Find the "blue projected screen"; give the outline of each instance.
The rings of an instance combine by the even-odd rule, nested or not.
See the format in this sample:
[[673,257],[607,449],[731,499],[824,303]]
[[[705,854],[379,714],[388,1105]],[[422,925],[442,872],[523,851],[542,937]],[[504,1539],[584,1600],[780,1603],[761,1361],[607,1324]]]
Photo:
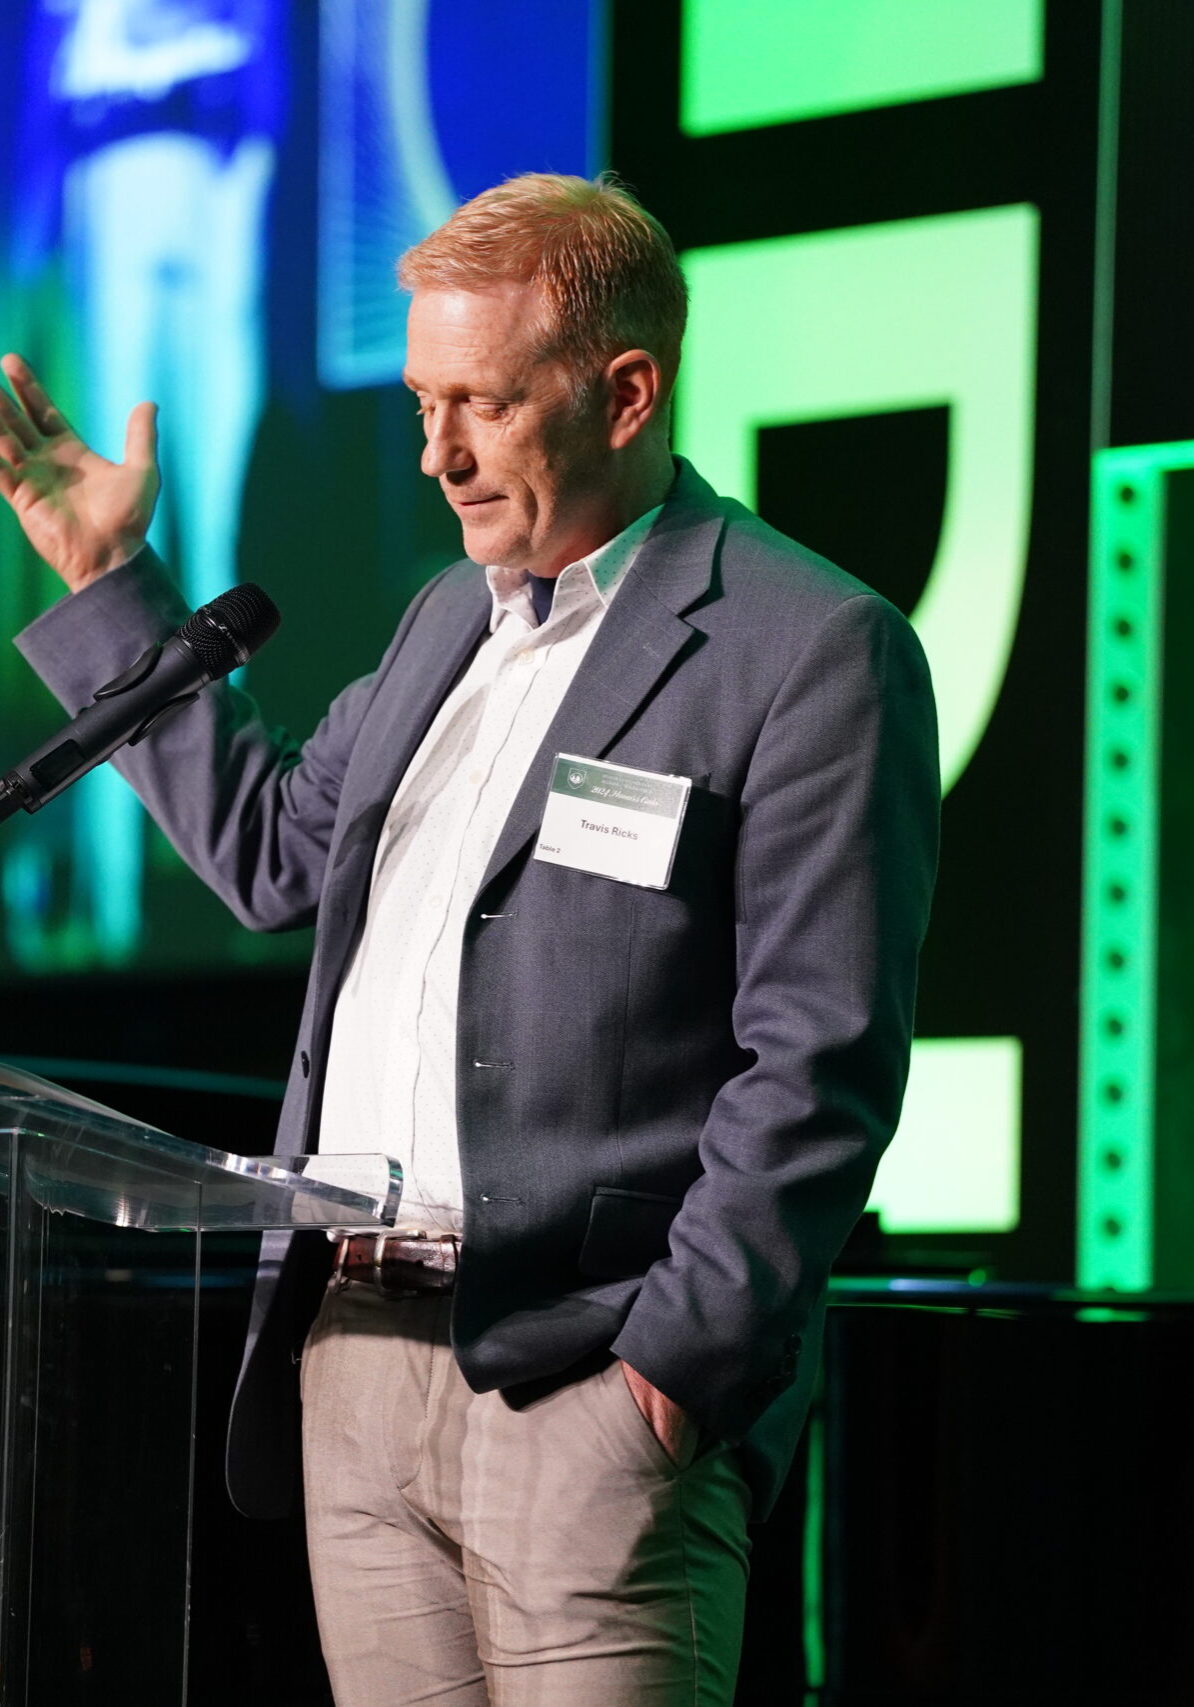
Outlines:
[[[406,305],[395,284],[395,259],[477,190],[526,169],[591,174],[603,164],[604,51],[600,0],[325,0],[321,8],[255,0],[7,0],[0,18],[0,59],[9,93],[0,128],[0,345],[26,354],[85,437],[105,455],[120,457],[128,409],[144,397],[160,403],[163,492],[151,537],[194,605],[241,579],[259,579],[284,610],[284,632],[247,672],[268,716],[306,735],[337,688],[375,662],[413,589],[459,549],[448,523],[417,492],[417,433],[402,389]],[[0,976],[133,965],[201,965],[283,959],[306,952],[302,942],[248,936],[185,870],[114,770],[104,766],[35,818],[22,815],[0,828]],[[0,763],[5,768],[45,737],[62,717],[12,648],[0,647]],[[0,626],[9,638],[61,592],[6,512],[0,516]]]
[[398,7],[386,0],[322,0],[319,268],[321,377],[331,387],[386,383],[401,373],[405,350],[405,314],[396,312],[392,259],[443,221],[458,202],[526,169],[590,174],[599,169],[603,148],[603,68],[597,6],[544,0],[468,0],[464,5],[422,0]]

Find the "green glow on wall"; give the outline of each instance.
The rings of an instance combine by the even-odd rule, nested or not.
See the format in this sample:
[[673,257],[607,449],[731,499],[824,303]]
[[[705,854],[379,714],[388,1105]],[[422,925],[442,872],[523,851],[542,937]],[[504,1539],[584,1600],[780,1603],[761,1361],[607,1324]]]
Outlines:
[[1022,1051],[1019,1039],[1009,1037],[919,1038],[914,1045],[909,1081],[899,1130],[881,1162],[868,1208],[878,1211],[883,1230],[890,1233],[998,1233],[1014,1229],[1019,1219]]
[[1165,474],[1194,464],[1194,442],[1102,451],[1093,459],[1083,908],[1077,1279],[1082,1287],[1146,1289],[1153,1281],[1154,1101],[1156,1062],[1157,881],[1164,568]]
[[676,441],[717,489],[756,507],[757,432],[765,426],[943,404],[951,409],[946,509],[937,556],[913,621],[930,660],[941,724],[943,790],[947,791],[963,772],[985,731],[1002,685],[1019,615],[1027,550],[1032,497],[1038,213],[1031,205],[1014,206],[694,250],[682,257],[691,290],[691,311],[676,419]]
[[690,135],[712,134],[963,93],[1038,80],[1043,70],[1043,0],[748,0],[684,0],[682,39],[681,126]]
[[807,1422],[807,1468],[802,1546],[803,1564],[803,1625],[806,1691],[818,1691],[824,1688],[826,1676],[826,1615],[824,1574],[826,1497],[826,1471],[825,1418],[822,1404],[815,1401]]

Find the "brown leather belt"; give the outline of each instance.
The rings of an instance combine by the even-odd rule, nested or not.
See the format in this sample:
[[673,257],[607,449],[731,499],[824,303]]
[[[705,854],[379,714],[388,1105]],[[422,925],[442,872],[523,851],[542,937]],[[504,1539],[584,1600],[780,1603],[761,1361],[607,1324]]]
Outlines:
[[343,1237],[337,1246],[330,1286],[335,1290],[350,1282],[369,1284],[386,1297],[407,1297],[425,1293],[443,1293],[453,1289],[459,1257],[459,1239],[456,1235],[378,1234],[367,1233]]

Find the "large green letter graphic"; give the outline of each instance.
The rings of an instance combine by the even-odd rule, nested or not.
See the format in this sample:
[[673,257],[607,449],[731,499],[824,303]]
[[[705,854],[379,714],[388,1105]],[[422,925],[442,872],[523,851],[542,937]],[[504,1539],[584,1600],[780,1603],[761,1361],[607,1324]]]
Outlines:
[[[1002,684],[1019,613],[1030,521],[1035,338],[1037,212],[1019,205],[953,215],[695,250],[684,256],[693,304],[676,426],[679,445],[718,489],[755,506],[757,431],[765,426],[943,404],[950,410],[948,495],[937,557],[913,621],[930,661],[941,720],[943,790],[957,781],[981,739]],[[859,502],[865,503],[865,469],[859,469]]]

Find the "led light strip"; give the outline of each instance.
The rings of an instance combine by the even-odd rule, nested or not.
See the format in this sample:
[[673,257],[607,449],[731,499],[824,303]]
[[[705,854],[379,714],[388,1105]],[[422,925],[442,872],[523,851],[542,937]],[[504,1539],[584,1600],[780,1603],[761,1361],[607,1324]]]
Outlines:
[[1153,1211],[1160,745],[1163,668],[1166,475],[1194,465],[1194,442],[1102,451],[1093,460],[1083,909],[1077,1255],[1079,1285],[1133,1291],[1148,1288],[1154,1279]]

